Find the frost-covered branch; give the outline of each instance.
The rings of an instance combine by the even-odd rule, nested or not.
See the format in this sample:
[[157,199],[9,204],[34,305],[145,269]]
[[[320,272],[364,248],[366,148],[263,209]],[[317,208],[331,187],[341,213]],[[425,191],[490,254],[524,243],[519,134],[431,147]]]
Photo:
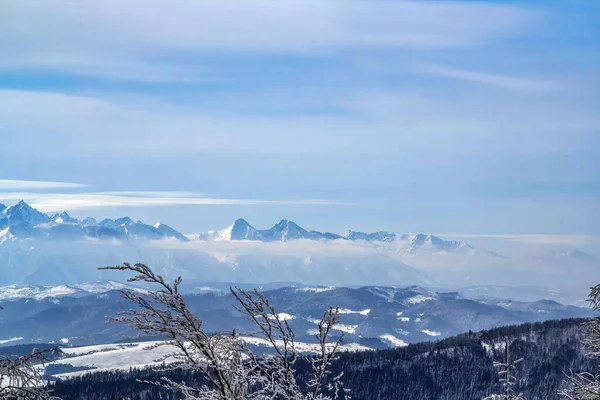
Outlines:
[[571,400],[600,400],[600,377],[586,372],[576,374],[571,372],[566,375],[569,382],[569,388],[561,392],[560,393],[564,399]]
[[42,376],[41,372],[44,368],[39,368],[48,361],[47,354],[58,352],[60,350],[54,349],[41,351],[35,349],[31,354],[24,356],[16,357],[0,356],[0,400],[49,400],[58,398],[51,395],[51,392],[46,389],[46,383]]
[[[230,332],[209,333],[205,331],[202,320],[189,309],[179,289],[181,278],[177,278],[172,285],[143,264],[125,264],[101,269],[130,271],[136,274],[127,281],[151,283],[158,288],[141,293],[123,289],[122,295],[136,305],[137,309],[121,312],[115,317],[109,318],[109,322],[124,322],[142,334],[166,337],[165,341],[150,347],[171,345],[177,350],[155,361],[176,360],[166,368],[179,368],[197,371],[205,378],[206,384],[201,387],[191,387],[184,382],[175,382],[165,379],[160,383],[152,383],[178,390],[189,400],[234,400],[299,399],[314,400],[337,399],[345,394],[340,382],[341,375],[330,376],[328,369],[335,356],[342,338],[329,342],[333,327],[339,320],[339,310],[335,308],[328,309],[319,323],[318,356],[310,356],[301,353],[296,346],[294,334],[287,320],[277,313],[275,308],[263,294],[256,290],[248,291],[232,287],[231,292],[237,302],[235,308],[253,322],[258,330],[254,335],[268,342],[273,354],[255,355],[234,329]],[[303,385],[296,380],[299,360],[312,368],[308,383]]]
[[[572,400],[600,400],[600,375],[596,375],[587,372],[574,373],[572,371],[567,374],[568,388],[559,394],[565,399]],[[600,318],[594,318],[584,324],[585,334],[582,343],[586,349],[588,357],[593,358],[600,358]],[[590,293],[587,298],[593,310],[600,311],[600,284],[590,288]]]

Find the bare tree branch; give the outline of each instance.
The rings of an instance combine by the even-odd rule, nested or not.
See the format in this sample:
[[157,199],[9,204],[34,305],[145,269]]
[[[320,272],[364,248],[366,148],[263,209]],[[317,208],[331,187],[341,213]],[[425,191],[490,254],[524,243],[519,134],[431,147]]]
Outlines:
[[[168,345],[176,350],[155,361],[176,360],[171,365],[163,368],[179,368],[197,371],[206,379],[206,385],[192,388],[183,382],[174,382],[166,379],[152,383],[180,391],[187,400],[271,400],[303,400],[350,399],[340,382],[341,375],[331,376],[329,368],[338,351],[342,336],[330,343],[330,338],[334,325],[339,322],[339,309],[331,308],[325,312],[319,324],[318,345],[319,352],[315,357],[299,352],[295,342],[295,336],[287,320],[277,313],[275,308],[263,294],[256,290],[248,291],[231,287],[231,292],[238,304],[234,307],[257,326],[256,336],[266,341],[274,354],[255,355],[234,329],[230,332],[209,333],[204,330],[203,321],[190,310],[178,288],[181,282],[179,277],[171,285],[145,265],[125,263],[119,266],[99,268],[105,270],[131,271],[136,274],[127,281],[151,283],[158,288],[141,293],[128,290],[122,290],[122,296],[137,305],[137,309],[121,312],[115,317],[109,318],[109,322],[123,322],[142,333],[167,337],[166,341],[147,347],[152,348]],[[303,385],[297,382],[297,364],[300,359],[311,368],[311,378]]]
[[0,400],[59,400],[58,398],[51,395],[51,391],[47,390],[45,381],[42,375],[44,365],[48,360],[48,355],[60,353],[59,349],[40,350],[34,349],[31,354],[24,356],[16,357],[0,356]]

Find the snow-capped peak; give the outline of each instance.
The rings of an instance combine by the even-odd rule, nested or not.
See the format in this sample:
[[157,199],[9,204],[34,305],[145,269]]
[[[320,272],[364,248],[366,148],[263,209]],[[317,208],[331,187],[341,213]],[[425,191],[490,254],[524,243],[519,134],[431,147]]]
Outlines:
[[9,227],[6,228],[0,231],[0,244],[10,240],[14,240],[16,238],[14,234],[11,232],[11,228]]
[[72,217],[66,212],[57,213],[49,216],[36,210],[23,201],[0,211],[0,244],[13,240],[29,239],[31,238],[44,240],[55,239],[63,240],[100,239],[116,239],[120,240],[127,239],[156,239],[175,238],[181,241],[188,241],[184,235],[165,224],[161,224],[157,227],[145,224],[140,221],[134,222],[130,217],[125,217],[114,220],[110,219],[104,219],[99,223],[93,218],[86,218],[81,221]]
[[74,224],[79,222],[78,220],[72,217],[65,211],[61,212],[63,213],[57,213],[51,216],[51,217],[56,223],[65,224]]
[[152,226],[159,231],[162,234],[167,237],[171,237],[176,238],[182,241],[188,241],[188,238],[168,225],[160,222],[157,223]]
[[5,228],[6,226],[17,225],[23,225],[34,226],[52,221],[49,216],[36,210],[30,206],[23,200],[21,200],[16,204],[5,209],[0,214],[0,228]]
[[292,221],[286,219],[282,219],[279,223],[276,224],[271,228],[262,232],[263,236],[266,239],[272,241],[279,241],[277,240],[286,241],[292,239],[313,238],[314,235],[309,234],[309,232],[302,228]]
[[422,252],[471,252],[475,250],[472,247],[466,243],[461,241],[452,241],[444,240],[436,236],[420,233],[407,238],[409,243],[409,247],[406,252],[415,254]]
[[220,241],[227,240],[260,240],[261,236],[259,232],[245,220],[240,218],[234,221],[234,223],[227,228],[221,231],[219,231],[215,239]]
[[118,226],[122,226],[129,225],[134,223],[132,219],[126,216],[115,220],[114,223],[114,224]]

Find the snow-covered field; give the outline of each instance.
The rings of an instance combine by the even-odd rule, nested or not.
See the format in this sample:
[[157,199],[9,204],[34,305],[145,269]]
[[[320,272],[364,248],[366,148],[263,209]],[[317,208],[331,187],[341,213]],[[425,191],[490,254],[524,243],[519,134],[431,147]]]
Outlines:
[[[55,378],[66,378],[93,372],[117,370],[127,370],[131,367],[138,368],[144,368],[159,364],[163,362],[168,363],[176,362],[175,357],[169,356],[178,350],[170,345],[156,346],[165,342],[155,341],[149,342],[109,344],[67,348],[62,348],[65,358],[47,364],[57,366],[62,365],[85,369],[79,371],[54,374]],[[319,345],[300,342],[296,342],[297,350],[304,353],[315,353],[319,351]],[[262,347],[270,347],[270,343],[266,339],[250,337],[244,337],[243,340],[252,345]],[[354,343],[340,345],[340,351],[364,351],[373,349]]]
[[391,343],[393,345],[397,347],[403,347],[408,345],[407,343],[400,339],[390,334],[385,334],[380,336],[380,338]]

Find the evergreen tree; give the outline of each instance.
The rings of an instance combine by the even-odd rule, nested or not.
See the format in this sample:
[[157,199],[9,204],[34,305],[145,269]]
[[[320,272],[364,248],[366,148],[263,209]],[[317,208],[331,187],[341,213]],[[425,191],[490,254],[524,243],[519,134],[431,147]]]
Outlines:
[[516,378],[511,374],[511,370],[519,363],[524,360],[521,358],[511,362],[510,359],[509,349],[510,345],[508,337],[505,337],[504,348],[505,346],[505,355],[504,362],[494,362],[494,366],[501,369],[499,373],[500,377],[500,382],[502,383],[504,390],[504,394],[493,394],[483,399],[485,400],[524,400],[523,393],[516,395],[515,396],[513,388],[516,382]]
[[[596,373],[584,372],[574,373],[571,371],[568,375],[569,386],[567,390],[560,392],[564,399],[573,400],[600,400],[600,374]],[[586,335],[582,341],[587,351],[588,358],[596,359],[600,359],[600,318],[593,318],[584,324]],[[594,310],[600,311],[600,284],[591,288],[588,300]]]

